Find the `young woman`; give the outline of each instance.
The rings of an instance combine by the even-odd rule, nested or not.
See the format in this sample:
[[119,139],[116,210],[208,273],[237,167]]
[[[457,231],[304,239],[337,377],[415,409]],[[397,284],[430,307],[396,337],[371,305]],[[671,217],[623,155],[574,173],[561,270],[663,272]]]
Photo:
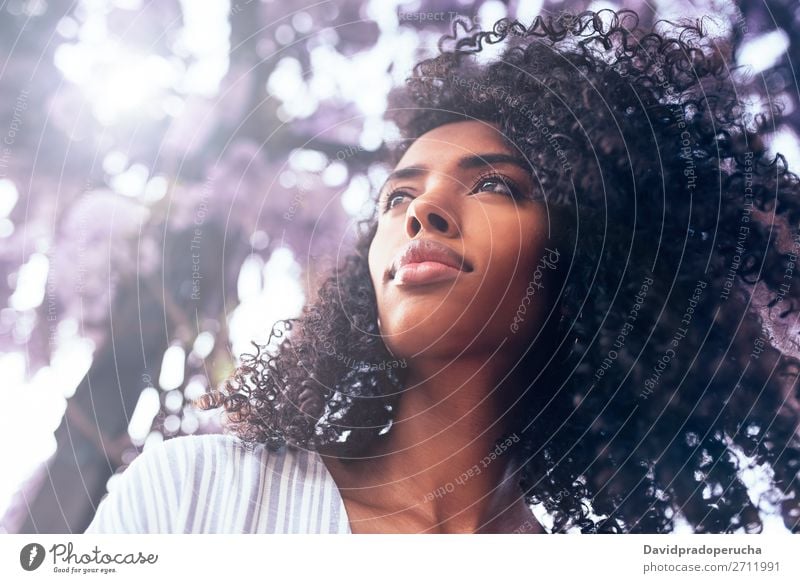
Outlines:
[[[641,30],[632,11],[536,19],[530,27],[503,19],[490,30],[443,37],[436,57],[419,62],[405,85],[393,93],[388,113],[403,137],[390,151],[392,169],[354,251],[326,281],[300,317],[272,330],[280,340],[277,350],[258,345],[223,388],[203,397],[202,408],[225,407],[229,435],[180,437],[137,457],[86,532],[307,532],[410,533],[668,532],[686,522],[697,532],[759,532],[764,510],[779,513],[788,529],[800,531],[797,364],[790,337],[777,335],[796,320],[800,208],[798,178],[787,170],[784,157],[769,155],[763,137],[780,115],[774,107],[749,117],[736,92],[724,46],[692,25]],[[752,500],[745,485],[747,464],[762,470],[767,505]],[[502,56],[487,62],[475,58],[485,44],[504,42]]]

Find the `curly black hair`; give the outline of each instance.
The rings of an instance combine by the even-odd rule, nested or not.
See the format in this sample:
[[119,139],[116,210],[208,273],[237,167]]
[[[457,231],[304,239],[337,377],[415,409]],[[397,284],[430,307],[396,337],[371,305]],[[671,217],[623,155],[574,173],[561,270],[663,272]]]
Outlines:
[[[487,31],[457,21],[439,43],[437,55],[418,62],[405,84],[392,92],[386,117],[398,125],[402,139],[388,151],[387,160],[396,161],[415,138],[443,124],[464,119],[497,123],[505,137],[530,161],[533,180],[549,205],[570,217],[563,233],[569,253],[559,297],[561,318],[552,328],[552,359],[536,368],[527,356],[518,365],[530,382],[519,424],[521,438],[511,452],[523,465],[520,484],[529,504],[543,504],[554,520],[552,531],[665,533],[684,520],[697,532],[760,532],[764,508],[778,508],[788,529],[800,532],[798,359],[775,333],[797,313],[800,244],[798,179],[781,155],[769,155],[765,137],[781,120],[781,108],[768,101],[754,114],[737,92],[739,69],[731,67],[730,42],[707,35],[702,22],[661,22],[643,31],[633,10],[538,16],[530,26],[504,18]],[[358,455],[379,434],[391,430],[394,405],[403,390],[404,365],[393,358],[381,339],[367,258],[378,215],[362,222],[356,249],[332,272],[298,318],[278,322],[268,343],[245,355],[233,376],[199,401],[203,409],[224,406],[228,428],[247,442],[314,448],[335,447],[342,456]],[[742,475],[747,468],[758,470],[771,484],[761,500],[751,500]],[[485,44],[505,43],[497,59],[476,59]]]

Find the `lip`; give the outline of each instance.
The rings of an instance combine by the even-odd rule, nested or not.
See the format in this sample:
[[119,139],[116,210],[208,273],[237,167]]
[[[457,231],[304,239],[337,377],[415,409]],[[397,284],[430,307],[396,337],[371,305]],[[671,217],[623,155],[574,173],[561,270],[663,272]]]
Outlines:
[[418,239],[408,243],[396,256],[388,273],[388,279],[393,281],[397,285],[407,285],[433,283],[454,278],[459,274],[473,271],[472,265],[461,255],[440,242],[430,239]]

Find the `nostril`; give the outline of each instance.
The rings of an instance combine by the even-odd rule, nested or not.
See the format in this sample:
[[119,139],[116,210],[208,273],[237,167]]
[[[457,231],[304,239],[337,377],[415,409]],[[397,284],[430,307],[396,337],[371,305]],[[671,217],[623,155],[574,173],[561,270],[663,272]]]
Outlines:
[[442,217],[434,213],[430,213],[428,218],[432,226],[441,231],[446,231],[448,227],[447,221]]
[[410,223],[410,228],[412,237],[413,236],[417,234],[420,230],[421,229],[421,225],[417,218],[416,217],[412,217]]

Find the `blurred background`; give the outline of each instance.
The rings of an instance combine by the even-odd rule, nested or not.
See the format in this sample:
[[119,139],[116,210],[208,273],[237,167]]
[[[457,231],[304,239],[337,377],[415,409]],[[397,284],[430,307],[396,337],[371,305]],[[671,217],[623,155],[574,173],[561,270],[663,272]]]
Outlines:
[[800,62],[800,7],[795,0],[574,2],[570,1],[350,0],[0,0],[0,533],[82,533],[116,476],[146,447],[177,435],[220,431],[218,413],[200,413],[187,403],[226,378],[253,340],[265,343],[274,320],[297,315],[322,273],[347,251],[369,196],[390,170],[376,162],[378,151],[396,130],[381,120],[389,88],[402,82],[417,59],[434,55],[437,40],[457,14],[485,26],[507,15],[529,23],[537,14],[624,7],[639,10],[643,20],[710,15],[709,32],[732,36],[737,63],[749,65],[755,74],[746,91],[783,102],[787,120],[770,138],[771,148],[786,155],[790,169],[800,164],[798,90],[791,63]]

